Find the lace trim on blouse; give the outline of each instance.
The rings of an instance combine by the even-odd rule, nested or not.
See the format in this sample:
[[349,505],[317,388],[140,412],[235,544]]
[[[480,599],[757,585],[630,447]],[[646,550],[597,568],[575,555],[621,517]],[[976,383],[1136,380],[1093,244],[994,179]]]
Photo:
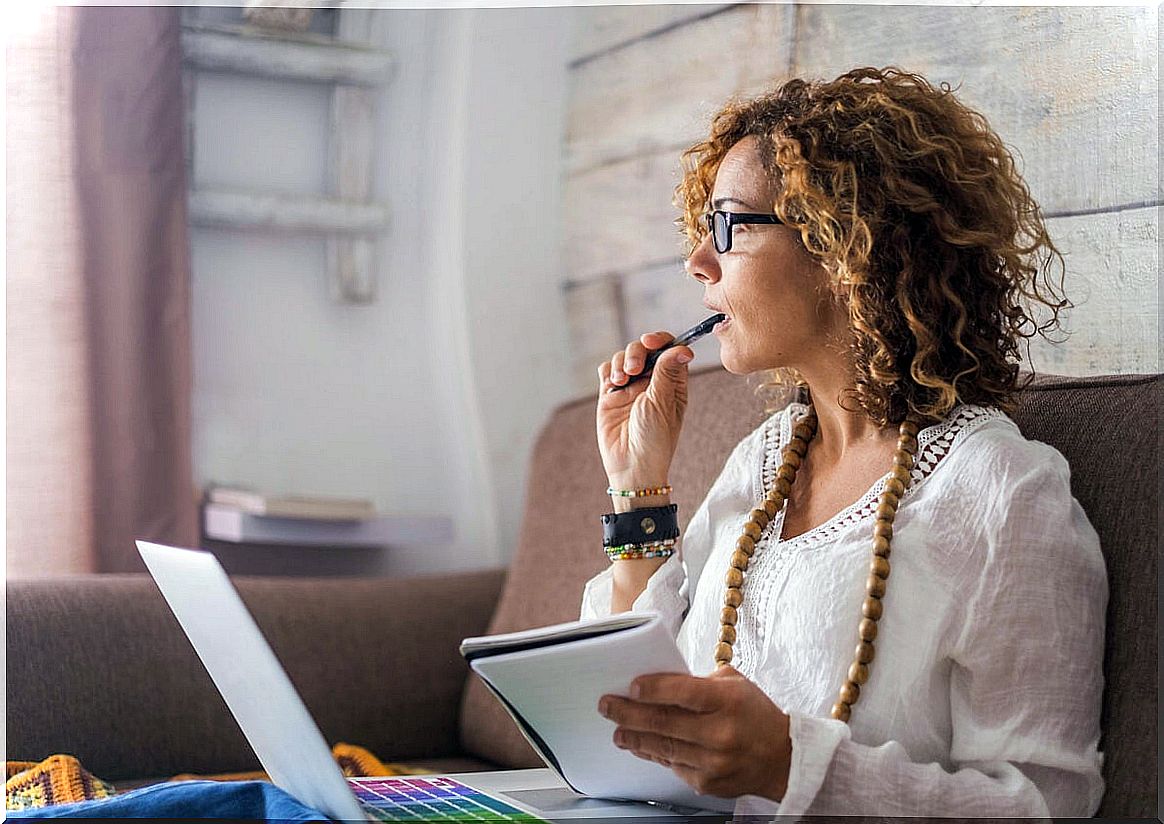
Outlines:
[[[759,661],[758,653],[766,643],[767,626],[760,616],[766,616],[784,578],[783,569],[791,553],[811,545],[832,542],[843,533],[875,514],[879,497],[891,473],[887,472],[858,500],[819,526],[784,541],[772,538],[783,530],[784,511],[779,512],[762,533],[743,587],[744,614],[756,621],[749,631],[738,634],[738,669],[747,675]],[[911,497],[923,481],[929,477],[956,445],[988,421],[1005,417],[1005,413],[995,408],[972,405],[959,405],[942,421],[920,430],[911,483],[902,498],[903,503]],[[807,415],[808,408],[806,404],[792,403],[787,414],[773,416],[763,434],[764,461],[753,479],[755,500],[760,501],[773,485],[794,425]],[[766,585],[748,587],[748,579],[764,581]]]

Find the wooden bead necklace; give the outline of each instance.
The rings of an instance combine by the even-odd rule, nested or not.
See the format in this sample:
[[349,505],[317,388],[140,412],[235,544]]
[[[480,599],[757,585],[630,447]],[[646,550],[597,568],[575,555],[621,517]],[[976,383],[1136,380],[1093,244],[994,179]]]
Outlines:
[[[867,682],[874,653],[874,642],[890,569],[889,558],[894,520],[900,499],[910,484],[914,459],[918,447],[916,423],[907,419],[900,424],[897,448],[894,455],[892,474],[879,498],[874,528],[873,553],[858,632],[859,642],[846,680],[832,709],[832,717],[847,723],[860,693],[861,685]],[[727,587],[722,610],[719,640],[715,648],[715,659],[718,667],[731,666],[739,609],[743,601],[742,588],[744,577],[763,531],[785,505],[798,470],[817,431],[817,418],[811,406],[806,416],[795,426],[772,489],[767,494],[760,508],[753,509],[733,552],[725,581]]]

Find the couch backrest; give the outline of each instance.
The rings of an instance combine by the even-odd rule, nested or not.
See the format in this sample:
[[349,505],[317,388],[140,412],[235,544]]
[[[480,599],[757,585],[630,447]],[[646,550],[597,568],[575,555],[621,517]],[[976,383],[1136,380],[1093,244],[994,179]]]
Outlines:
[[[1023,390],[1014,419],[1027,437],[1053,445],[1064,454],[1072,468],[1072,489],[1099,534],[1108,567],[1110,589],[1105,660],[1106,689],[1102,712],[1107,792],[1099,815],[1154,816],[1156,811],[1157,599],[1158,410],[1161,402],[1161,375],[1084,378],[1040,377]],[[577,618],[583,584],[607,563],[602,551],[598,516],[610,506],[594,433],[594,399],[586,398],[558,408],[536,443],[529,474],[526,510],[518,546],[489,632],[508,632]],[[756,395],[755,383],[714,368],[693,373],[687,418],[671,475],[682,528],[710,486],[735,444],[763,420],[764,400]],[[466,752],[508,766],[540,766],[540,762],[495,700],[474,678],[469,681],[462,704],[461,739]]]
[[1013,416],[1026,437],[1053,445],[1066,457],[1072,470],[1072,490],[1098,533],[1107,566],[1109,587],[1104,664],[1105,688],[1101,717],[1106,794],[1097,813],[1099,817],[1155,817],[1157,813],[1158,603],[1159,510],[1160,494],[1159,416],[1164,375],[1078,378],[1042,377],[1021,395],[1020,407]]
[[[56,753],[73,754],[94,775],[112,781],[164,778],[184,772],[211,773],[258,769],[256,758],[152,579],[146,574],[86,576],[7,582],[7,752],[10,759],[39,760]],[[328,741],[362,745],[383,759],[443,757],[457,753],[456,716],[468,669],[456,651],[462,638],[483,633],[501,587],[500,571],[399,580],[386,579],[234,578],[234,583]],[[433,604],[442,599],[457,604],[433,621]]]

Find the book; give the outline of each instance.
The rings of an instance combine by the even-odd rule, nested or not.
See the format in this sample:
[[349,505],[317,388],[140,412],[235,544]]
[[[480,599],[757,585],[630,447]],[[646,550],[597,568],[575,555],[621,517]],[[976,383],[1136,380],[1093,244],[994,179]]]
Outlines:
[[371,500],[298,495],[275,496],[248,489],[223,486],[211,486],[206,493],[206,502],[232,507],[249,514],[266,517],[297,518],[323,520],[360,520],[376,517],[375,504]]
[[207,503],[202,506],[203,530],[208,539],[237,543],[272,544],[330,547],[381,547],[449,543],[455,539],[453,520],[443,516],[381,516],[359,520],[341,520],[258,516],[224,504]]
[[701,810],[732,812],[735,800],[699,794],[667,767],[638,757],[613,745],[614,723],[600,715],[597,708],[601,695],[627,695],[631,682],[642,674],[690,672],[670,633],[657,613],[624,613],[608,617],[560,624],[521,632],[464,639],[460,648],[462,656],[509,713],[529,743],[551,769],[579,794],[596,798],[651,802],[665,805],[687,815]]

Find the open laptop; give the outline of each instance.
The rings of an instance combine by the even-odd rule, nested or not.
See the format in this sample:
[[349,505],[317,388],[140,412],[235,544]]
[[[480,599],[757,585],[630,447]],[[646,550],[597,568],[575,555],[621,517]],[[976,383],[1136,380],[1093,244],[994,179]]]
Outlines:
[[650,804],[592,799],[575,794],[552,770],[544,769],[400,777],[344,778],[312,717],[217,559],[211,553],[136,541],[140,555],[271,780],[302,803],[336,820],[411,821],[521,821],[652,817],[676,819],[705,811],[670,809]]

